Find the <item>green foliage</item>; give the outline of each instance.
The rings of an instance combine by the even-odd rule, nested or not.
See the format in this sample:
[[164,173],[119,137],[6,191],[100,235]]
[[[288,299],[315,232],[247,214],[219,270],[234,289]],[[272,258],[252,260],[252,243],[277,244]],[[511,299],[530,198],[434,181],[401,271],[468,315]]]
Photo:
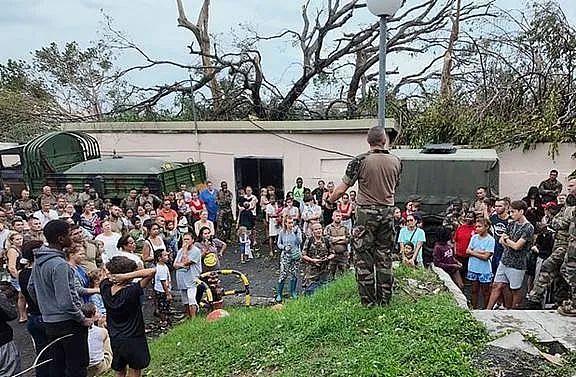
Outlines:
[[[152,363],[147,375],[193,376],[248,375],[308,376],[429,376],[479,376],[469,357],[488,340],[486,330],[465,311],[458,308],[447,293],[422,297],[415,301],[401,290],[396,292],[390,307],[367,309],[359,305],[354,278],[349,274],[309,298],[296,300],[286,304],[283,310],[277,312],[267,308],[230,309],[231,316],[215,323],[209,323],[199,318],[177,327],[151,344]],[[409,278],[432,280],[437,279],[429,272],[400,268],[396,277],[401,280]]]
[[27,142],[31,137],[55,127],[55,123],[50,120],[48,115],[56,104],[53,97],[49,94],[41,81],[30,76],[28,72],[29,67],[25,62],[8,60],[5,65],[0,65],[0,141],[15,142]]

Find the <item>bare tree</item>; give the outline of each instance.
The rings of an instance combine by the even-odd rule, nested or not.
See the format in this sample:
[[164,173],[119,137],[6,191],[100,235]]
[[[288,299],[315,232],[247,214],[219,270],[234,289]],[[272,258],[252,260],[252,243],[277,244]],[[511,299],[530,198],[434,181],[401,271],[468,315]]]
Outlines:
[[203,0],[202,6],[196,25],[189,21],[186,15],[182,0],[177,0],[178,16],[178,26],[188,29],[192,32],[199,46],[201,54],[202,66],[205,76],[211,77],[209,83],[215,107],[218,108],[222,97],[222,92],[217,78],[213,61],[211,57],[211,43],[208,28],[210,4],[210,0]]

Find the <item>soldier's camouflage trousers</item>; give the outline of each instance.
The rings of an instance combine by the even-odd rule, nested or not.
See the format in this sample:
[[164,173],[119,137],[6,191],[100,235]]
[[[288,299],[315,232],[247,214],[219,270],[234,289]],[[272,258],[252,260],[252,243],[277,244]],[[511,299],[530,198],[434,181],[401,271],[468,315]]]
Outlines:
[[391,255],[395,238],[393,222],[393,207],[375,206],[358,206],[356,214],[357,221],[353,231],[351,242],[355,260],[356,276],[360,298],[363,305],[383,305],[389,303],[392,293],[393,280]]
[[528,295],[528,300],[534,302],[541,302],[544,298],[545,293],[550,287],[552,283],[560,274],[560,270],[565,258],[567,248],[564,246],[560,246],[554,248],[550,256],[543,262],[540,273],[532,289]]
[[564,278],[570,287],[571,297],[572,302],[576,302],[576,241],[571,241],[568,246],[564,260],[560,270],[561,274]]
[[298,278],[301,260],[299,259],[301,258],[293,259],[291,252],[283,251],[280,258],[280,271],[279,282],[282,283],[290,276],[292,280],[296,280]]

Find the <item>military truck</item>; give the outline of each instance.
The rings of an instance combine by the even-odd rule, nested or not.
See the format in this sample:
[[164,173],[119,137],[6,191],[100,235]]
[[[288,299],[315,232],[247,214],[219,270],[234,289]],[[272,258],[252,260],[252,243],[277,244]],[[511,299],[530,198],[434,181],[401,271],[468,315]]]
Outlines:
[[489,196],[497,198],[499,191],[499,161],[496,151],[491,149],[476,149],[456,148],[450,144],[429,145],[422,149],[395,149],[391,152],[402,159],[401,181],[396,193],[397,205],[401,208],[415,196],[422,202],[421,208],[423,212],[423,228],[426,234],[426,242],[423,248],[423,255],[425,264],[431,263],[434,244],[436,240],[436,231],[442,224],[446,210],[452,200],[460,199],[465,203],[471,203],[478,187],[483,186],[488,189]]
[[430,214],[438,214],[445,211],[451,200],[459,198],[466,202],[472,200],[477,187],[483,186],[487,187],[490,196],[497,197],[499,192],[499,161],[496,151],[492,149],[478,149],[456,148],[448,143],[439,145],[429,145],[422,149],[409,149],[399,148],[391,151],[402,160],[401,181],[396,193],[396,200],[401,206],[409,201],[411,197],[418,196],[421,200],[423,211]]
[[25,145],[11,146],[0,150],[0,179],[3,184],[9,184],[17,194],[23,187],[28,187],[33,197],[40,195],[43,186],[48,185],[59,191],[64,191],[66,184],[72,184],[78,189],[88,182],[102,196],[117,202],[126,197],[131,189],[146,186],[154,193],[160,195],[169,192],[179,190],[179,185],[184,183],[191,187],[201,185],[206,181],[206,172],[203,162],[172,162],[154,158],[113,156],[103,157],[96,139],[86,133],[67,131],[55,131],[36,137]]

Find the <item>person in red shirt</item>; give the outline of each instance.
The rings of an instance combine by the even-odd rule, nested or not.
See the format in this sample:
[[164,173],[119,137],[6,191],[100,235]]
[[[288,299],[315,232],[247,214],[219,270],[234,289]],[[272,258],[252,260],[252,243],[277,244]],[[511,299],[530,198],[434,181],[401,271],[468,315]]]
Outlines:
[[192,199],[189,203],[189,206],[191,210],[191,217],[192,219],[191,224],[195,223],[196,221],[200,220],[200,216],[202,212],[202,211],[206,210],[206,207],[203,201],[199,199],[198,193],[196,192],[192,192]]
[[466,251],[472,237],[475,233],[476,215],[475,211],[467,211],[464,220],[464,224],[460,225],[456,230],[453,237],[454,246],[455,254],[456,259],[462,264],[462,268],[460,270],[462,277],[465,278],[467,273],[468,260],[469,256],[468,256]]
[[171,202],[168,198],[163,201],[163,205],[161,209],[157,211],[157,216],[161,216],[162,217],[168,222],[170,221],[176,224],[178,219],[178,215],[176,211],[172,209],[171,208]]

